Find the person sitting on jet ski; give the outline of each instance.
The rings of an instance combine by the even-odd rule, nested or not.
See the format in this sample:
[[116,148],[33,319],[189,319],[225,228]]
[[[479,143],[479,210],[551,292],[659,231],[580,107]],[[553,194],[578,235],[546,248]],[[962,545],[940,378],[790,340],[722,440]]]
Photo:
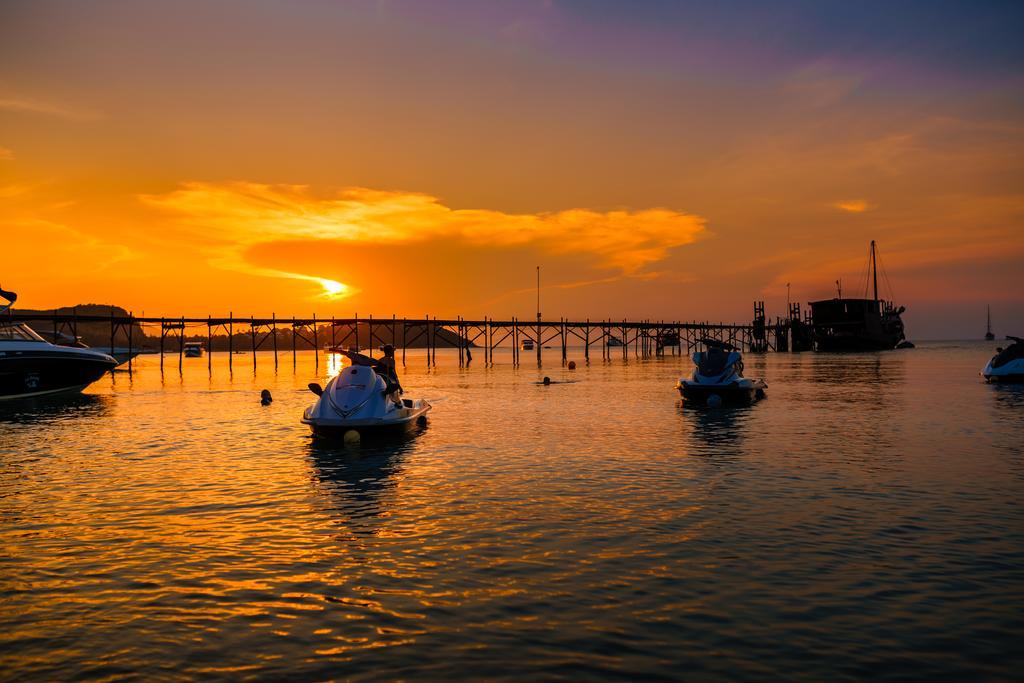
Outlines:
[[386,385],[386,391],[396,404],[402,405],[400,396],[404,391],[401,386],[397,375],[396,362],[394,355],[395,350],[393,345],[389,344],[384,344],[381,349],[385,356],[377,361],[377,369],[380,375],[384,378]]

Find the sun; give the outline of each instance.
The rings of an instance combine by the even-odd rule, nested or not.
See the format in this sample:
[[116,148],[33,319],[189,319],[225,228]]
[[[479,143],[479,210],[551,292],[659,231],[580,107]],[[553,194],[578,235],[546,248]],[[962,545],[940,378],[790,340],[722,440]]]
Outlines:
[[333,280],[322,278],[316,278],[316,280],[324,289],[323,295],[328,298],[338,298],[346,296],[349,292],[349,287],[342,283]]

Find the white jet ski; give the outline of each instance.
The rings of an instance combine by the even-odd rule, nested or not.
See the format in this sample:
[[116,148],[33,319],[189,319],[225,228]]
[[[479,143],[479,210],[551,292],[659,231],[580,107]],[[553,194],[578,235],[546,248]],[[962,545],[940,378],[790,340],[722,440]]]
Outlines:
[[997,353],[987,364],[981,373],[987,382],[994,382],[1019,383],[1024,382],[1024,339],[1007,335],[1006,339],[1014,343],[1003,349],[997,349]]
[[714,407],[721,405],[748,405],[764,397],[767,385],[763,380],[746,378],[742,376],[743,368],[742,355],[735,347],[727,343],[711,339],[701,339],[707,350],[696,352],[693,356],[693,361],[696,367],[691,376],[679,380],[677,387],[685,402]]
[[343,438],[347,432],[354,431],[361,435],[373,433],[404,430],[425,419],[431,405],[423,399],[394,399],[401,389],[397,382],[387,380],[388,371],[379,361],[355,352],[341,352],[352,360],[353,364],[345,368],[324,387],[312,382],[308,388],[320,398],[305,410],[301,422],[310,426],[314,436],[328,438]]

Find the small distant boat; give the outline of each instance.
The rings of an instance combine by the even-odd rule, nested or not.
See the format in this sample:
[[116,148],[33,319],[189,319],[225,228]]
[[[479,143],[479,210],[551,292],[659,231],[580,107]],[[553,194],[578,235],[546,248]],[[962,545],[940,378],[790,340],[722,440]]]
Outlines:
[[985,341],[992,341],[996,338],[993,332],[992,333],[991,321],[990,306],[987,306],[987,323],[985,337]]
[[613,336],[609,336],[607,340],[607,347],[620,347],[624,346],[623,341],[617,337]]
[[873,284],[873,298],[843,298],[840,289],[838,298],[810,302],[814,342],[818,351],[831,351],[850,352],[887,350],[897,348],[905,339],[904,326],[900,316],[905,310],[903,306],[897,307],[890,301],[880,300],[878,296],[878,276],[876,243],[873,239],[870,246],[869,267]]
[[534,350],[535,347],[533,339],[525,338],[521,343],[521,349],[527,351]]
[[1024,382],[1024,339],[1008,335],[1006,339],[1014,343],[1003,349],[997,349],[997,353],[987,364],[981,374],[987,382],[1014,383]]
[[204,353],[204,348],[201,342],[186,342],[183,347],[183,355],[186,357],[202,357]]
[[706,338],[701,340],[707,351],[698,351],[693,356],[693,361],[696,367],[690,377],[679,380],[677,388],[685,401],[712,407],[724,405],[748,405],[765,397],[767,384],[762,379],[752,379],[743,377],[743,365],[742,356],[738,349],[729,343]]

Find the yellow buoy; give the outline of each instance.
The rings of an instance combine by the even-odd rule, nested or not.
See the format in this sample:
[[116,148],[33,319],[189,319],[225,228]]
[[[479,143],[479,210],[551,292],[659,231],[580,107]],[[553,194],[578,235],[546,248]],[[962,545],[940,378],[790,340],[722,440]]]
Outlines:
[[361,437],[357,430],[347,430],[343,436],[343,440],[346,445],[359,445]]

